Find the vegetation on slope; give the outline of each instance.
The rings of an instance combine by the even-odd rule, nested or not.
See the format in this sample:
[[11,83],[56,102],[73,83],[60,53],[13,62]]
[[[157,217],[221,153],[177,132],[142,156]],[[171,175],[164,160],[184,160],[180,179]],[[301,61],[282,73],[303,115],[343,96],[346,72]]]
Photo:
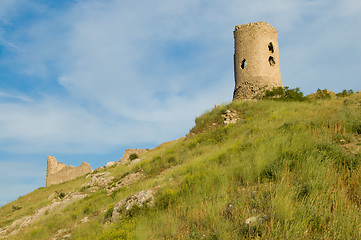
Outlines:
[[[50,203],[49,196],[55,192],[68,194],[72,189],[87,194],[85,198],[63,208],[46,213],[28,228],[17,235],[12,239],[51,239],[59,229],[65,229],[72,239],[343,239],[361,239],[361,190],[360,185],[361,155],[358,151],[361,144],[361,93],[350,93],[325,100],[317,98],[306,101],[276,101],[264,99],[256,102],[238,101],[218,107],[196,119],[196,124],[187,137],[160,146],[144,155],[144,159],[137,163],[104,169],[116,178],[111,184],[132,173],[141,172],[146,177],[128,187],[121,187],[108,196],[106,188],[93,192],[82,186],[87,180],[83,177],[66,183],[39,189],[5,206],[0,209],[0,228],[8,225],[20,217],[29,215],[35,210]],[[136,207],[123,214],[122,218],[114,222],[110,221],[114,206],[121,200],[144,189],[153,189],[155,193],[155,206]],[[236,124],[224,125],[222,114],[231,109],[238,113],[241,119]],[[16,211],[12,206],[23,207]],[[87,216],[89,221],[80,223]]]

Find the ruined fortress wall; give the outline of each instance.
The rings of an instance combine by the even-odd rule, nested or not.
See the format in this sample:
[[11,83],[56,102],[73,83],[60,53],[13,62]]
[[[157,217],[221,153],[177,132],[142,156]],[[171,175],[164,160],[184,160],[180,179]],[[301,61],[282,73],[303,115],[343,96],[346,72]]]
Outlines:
[[137,154],[139,156],[144,153],[150,150],[148,149],[126,149],[123,156],[120,160],[122,161],[120,162],[125,162],[129,160],[129,156],[132,154]]
[[258,96],[261,96],[265,89],[271,89],[274,87],[283,87],[281,80],[280,69],[279,52],[277,30],[272,26],[265,22],[258,22],[241,25],[237,25],[234,32],[235,48],[234,58],[235,86],[233,100],[240,99],[251,99]]
[[47,169],[46,182],[46,186],[50,186],[51,185],[65,182],[76,178],[80,176],[82,176],[93,171],[89,164],[85,162],[82,163],[79,167],[67,166],[66,164],[62,163],[58,163],[55,157],[49,156],[47,158]]

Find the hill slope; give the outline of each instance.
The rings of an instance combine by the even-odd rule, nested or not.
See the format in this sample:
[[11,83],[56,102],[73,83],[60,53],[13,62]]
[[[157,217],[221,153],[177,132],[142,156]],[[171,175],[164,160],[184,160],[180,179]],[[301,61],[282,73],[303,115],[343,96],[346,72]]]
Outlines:
[[[348,97],[300,102],[285,102],[266,100],[255,102],[235,102],[218,107],[196,119],[196,124],[188,136],[162,145],[131,162],[99,171],[66,183],[38,189],[0,208],[0,236],[10,239],[248,239],[361,239],[361,209],[360,166],[361,156],[359,150],[361,143],[361,92]],[[239,120],[233,124],[224,124],[224,117]]]

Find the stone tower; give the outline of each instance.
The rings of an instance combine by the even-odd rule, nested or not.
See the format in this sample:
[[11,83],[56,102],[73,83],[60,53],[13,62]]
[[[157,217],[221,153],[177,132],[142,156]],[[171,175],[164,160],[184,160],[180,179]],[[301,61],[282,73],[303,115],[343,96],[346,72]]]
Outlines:
[[241,25],[237,25],[234,32],[235,48],[234,59],[235,87],[233,100],[242,99],[251,99],[263,95],[264,90],[276,87],[283,87],[281,80],[280,69],[279,52],[277,30],[272,26],[265,22],[258,22]]

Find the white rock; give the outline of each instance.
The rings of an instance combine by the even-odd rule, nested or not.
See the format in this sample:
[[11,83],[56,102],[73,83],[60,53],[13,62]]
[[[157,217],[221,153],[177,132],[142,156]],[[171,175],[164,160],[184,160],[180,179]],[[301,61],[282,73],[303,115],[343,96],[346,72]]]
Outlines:
[[117,162],[111,161],[112,162],[108,162],[106,165],[106,169],[107,168],[111,167],[117,164]]
[[139,207],[143,207],[145,203],[146,205],[150,206],[154,205],[154,198],[153,194],[151,190],[143,190],[127,198],[119,202],[118,203],[114,208],[112,215],[111,221],[115,221],[123,216],[120,215],[124,212],[122,210],[129,211],[132,209],[135,204]]

